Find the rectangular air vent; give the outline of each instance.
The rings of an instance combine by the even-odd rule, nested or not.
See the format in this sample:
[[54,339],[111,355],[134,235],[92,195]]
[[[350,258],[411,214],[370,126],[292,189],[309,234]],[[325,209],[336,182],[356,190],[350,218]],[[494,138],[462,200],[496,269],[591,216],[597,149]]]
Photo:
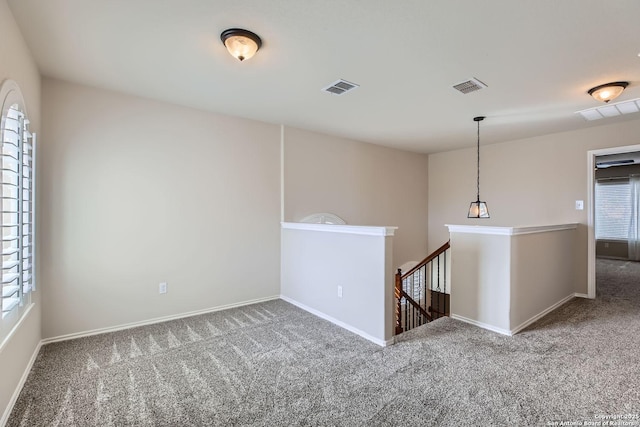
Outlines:
[[472,78],[468,80],[457,84],[452,87],[464,94],[476,91],[487,87],[488,86],[476,78]]
[[332,83],[328,86],[323,88],[323,91],[337,95],[341,95],[351,90],[358,88],[359,86],[358,84],[352,83],[345,80],[340,79]]
[[604,118],[611,117],[640,112],[640,98],[639,98],[612,104],[607,104],[597,107],[576,112],[576,114],[580,114],[585,120],[589,121],[598,120]]

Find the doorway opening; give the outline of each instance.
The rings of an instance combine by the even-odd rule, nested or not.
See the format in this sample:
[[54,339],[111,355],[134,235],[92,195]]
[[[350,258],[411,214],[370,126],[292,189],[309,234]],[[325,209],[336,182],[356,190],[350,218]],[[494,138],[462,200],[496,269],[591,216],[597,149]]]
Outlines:
[[[619,244],[613,244],[623,239],[615,234],[620,232],[613,229],[603,234],[611,234],[610,242],[606,242],[605,236],[596,236],[596,184],[599,180],[601,184],[612,177],[612,183],[621,182],[626,171],[628,181],[631,170],[630,166],[637,162],[640,166],[640,145],[627,146],[588,151],[588,191],[587,195],[588,217],[588,292],[586,296],[590,298],[596,298],[596,252],[604,252],[604,245],[608,245],[606,249],[610,249],[612,254],[615,249],[621,251]],[[623,166],[628,170],[614,169],[605,172],[604,170]],[[599,215],[601,222],[607,220]],[[615,183],[609,190],[614,190]],[[621,256],[623,252],[615,253]],[[613,194],[616,191],[609,191]],[[600,238],[599,242],[596,237]]]

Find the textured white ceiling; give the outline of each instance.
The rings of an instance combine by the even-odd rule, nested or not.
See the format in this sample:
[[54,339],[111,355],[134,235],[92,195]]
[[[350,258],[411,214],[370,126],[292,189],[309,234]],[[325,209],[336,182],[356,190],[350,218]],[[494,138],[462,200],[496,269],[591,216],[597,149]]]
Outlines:
[[[475,115],[488,116],[481,126],[482,144],[498,142],[640,118],[633,115],[587,123],[574,112],[598,105],[586,92],[590,87],[611,81],[624,80],[632,83],[618,100],[640,98],[640,0],[404,0],[400,1],[372,0],[7,0],[43,75],[216,112],[302,128],[414,151],[435,152],[475,145]],[[229,56],[218,36],[229,27],[247,28],[263,37],[263,47],[254,58],[241,63]],[[356,83],[361,87],[340,97],[324,93],[320,89],[340,78]],[[474,76],[487,84],[489,88],[463,96],[451,86]]]

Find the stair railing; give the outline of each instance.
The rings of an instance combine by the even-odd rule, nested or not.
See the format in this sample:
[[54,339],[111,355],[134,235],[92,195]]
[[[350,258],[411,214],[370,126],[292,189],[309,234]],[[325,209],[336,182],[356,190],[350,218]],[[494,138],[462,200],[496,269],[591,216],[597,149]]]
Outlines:
[[448,274],[447,267],[447,261],[451,242],[447,242],[412,268],[405,273],[398,269],[395,278],[395,291],[396,303],[395,314],[396,320],[395,333],[399,334],[443,316],[450,316],[450,295],[447,291]]

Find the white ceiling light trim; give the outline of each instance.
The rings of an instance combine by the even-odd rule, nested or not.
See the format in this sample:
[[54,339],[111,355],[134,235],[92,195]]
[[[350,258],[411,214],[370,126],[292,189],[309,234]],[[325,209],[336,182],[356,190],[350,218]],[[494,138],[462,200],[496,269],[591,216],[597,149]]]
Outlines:
[[608,117],[612,117],[640,112],[640,98],[629,100],[613,104],[609,104],[602,106],[579,111],[575,114],[580,114],[585,120],[590,121],[597,120]]

